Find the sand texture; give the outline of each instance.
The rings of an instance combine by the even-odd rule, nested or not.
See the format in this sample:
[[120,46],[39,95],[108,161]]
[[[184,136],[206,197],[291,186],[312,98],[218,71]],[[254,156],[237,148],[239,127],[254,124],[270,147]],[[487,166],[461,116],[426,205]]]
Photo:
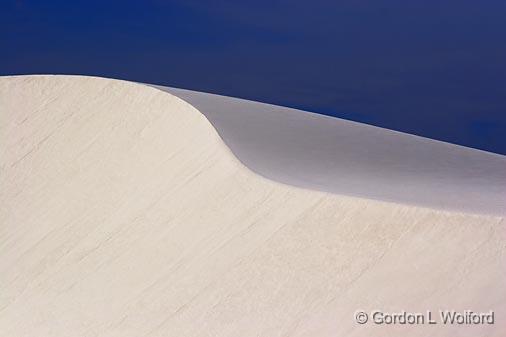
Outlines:
[[[399,178],[399,184],[380,194],[381,186],[394,184],[387,171],[370,178],[365,164],[344,149],[344,158],[351,161],[352,169],[335,168],[344,174],[363,164],[356,174],[363,187],[339,191],[337,182],[328,188],[316,188],[319,171],[323,187],[333,178],[330,170],[311,162],[307,172],[297,175],[289,164],[283,179],[281,168],[291,161],[276,163],[275,154],[289,144],[275,144],[263,156],[257,139],[249,150],[246,142],[232,136],[236,121],[219,128],[201,107],[153,87],[122,81],[78,76],[21,76],[0,78],[0,336],[30,337],[39,336],[163,336],[306,337],[334,336],[503,336],[506,329],[506,257],[504,209],[500,196],[503,174],[498,168],[505,163],[505,157],[459,147],[443,144],[444,149],[425,140],[412,146],[424,157],[408,160],[408,167],[436,165],[430,159],[452,152],[447,165],[474,163],[481,171],[468,167],[438,170],[432,179],[415,170]],[[357,309],[390,311],[465,310],[496,312],[494,325],[394,325],[356,324],[354,314]],[[419,193],[406,200],[394,192],[407,183],[408,194]],[[436,193],[435,178],[452,191],[442,196]],[[363,127],[364,135],[354,139],[384,139],[366,135],[370,127]],[[439,207],[423,201],[432,197],[444,204]],[[370,183],[373,195],[367,195],[364,183]],[[399,143],[411,145],[400,133]],[[338,163],[338,156],[322,162]],[[294,148],[286,158],[296,157]],[[254,139],[253,131],[243,135]],[[424,180],[428,189],[422,194]],[[371,150],[380,151],[381,144]]]

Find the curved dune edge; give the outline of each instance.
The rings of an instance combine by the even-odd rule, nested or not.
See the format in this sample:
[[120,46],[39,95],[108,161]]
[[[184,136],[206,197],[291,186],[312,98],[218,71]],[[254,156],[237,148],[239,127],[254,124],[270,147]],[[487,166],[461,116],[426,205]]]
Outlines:
[[[506,322],[498,319],[506,314],[505,224],[501,217],[455,213],[299,189],[258,177],[238,162],[203,115],[182,100],[152,88],[123,81],[69,76],[0,77],[0,202],[0,335],[31,336],[210,336],[375,336],[470,335],[500,336]],[[355,324],[353,316],[357,309],[422,312],[443,309],[483,311],[495,310],[495,325],[381,326]]]
[[500,155],[372,126],[285,107],[211,94],[161,86],[153,86],[187,101],[205,115],[237,158],[255,173],[272,180],[293,186],[330,193],[451,211],[504,216],[506,212],[506,169],[506,157]]

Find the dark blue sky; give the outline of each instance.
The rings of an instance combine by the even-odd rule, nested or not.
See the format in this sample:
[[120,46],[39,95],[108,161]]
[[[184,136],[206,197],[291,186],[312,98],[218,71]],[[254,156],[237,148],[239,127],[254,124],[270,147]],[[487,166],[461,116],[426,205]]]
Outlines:
[[95,75],[168,85],[250,99],[309,110],[499,153],[506,154],[506,1],[485,0],[365,1],[262,1],[165,1],[161,0],[129,1],[4,1],[0,2],[0,74],[62,73]]

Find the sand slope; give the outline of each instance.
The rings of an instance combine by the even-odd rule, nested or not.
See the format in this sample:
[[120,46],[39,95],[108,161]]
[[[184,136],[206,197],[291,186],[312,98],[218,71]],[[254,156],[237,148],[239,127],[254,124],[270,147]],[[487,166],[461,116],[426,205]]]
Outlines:
[[328,192],[449,210],[485,214],[506,215],[506,157],[504,156],[381,128],[283,107],[205,93],[174,88],[155,86],[190,103],[208,118],[237,158],[255,172],[268,178],[295,186]]
[[[506,328],[505,222],[502,217],[449,212],[302,189],[272,181],[251,172],[236,159],[205,117],[191,105],[165,92],[139,84],[95,78],[63,76],[0,77],[0,336],[428,336],[502,336]],[[442,326],[358,325],[353,318],[356,309],[393,311],[398,310],[419,311],[446,309],[484,311],[495,310],[495,325],[463,326]]]

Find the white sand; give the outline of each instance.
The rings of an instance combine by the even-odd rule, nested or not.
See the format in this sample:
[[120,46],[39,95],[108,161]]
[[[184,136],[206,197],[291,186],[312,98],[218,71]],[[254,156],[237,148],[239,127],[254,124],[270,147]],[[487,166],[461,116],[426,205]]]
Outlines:
[[[207,119],[195,108],[170,94],[140,84],[95,78],[62,76],[0,77],[0,336],[394,336],[503,336],[506,329],[506,257],[504,209],[491,182],[504,176],[494,170],[505,158],[459,147],[450,163],[465,163],[469,159],[484,170],[468,185],[459,174],[466,169],[441,170],[440,182],[466,198],[473,193],[480,194],[467,203],[433,194],[435,200],[448,200],[444,207],[476,210],[481,216],[405,205],[402,200],[392,203],[298,188],[263,178],[243,166],[229,150]],[[358,325],[353,318],[356,309],[411,312],[443,309],[495,311],[495,325]],[[428,166],[441,150],[427,142],[425,151],[417,147],[424,159],[409,159]],[[412,198],[404,203],[423,203],[427,196]],[[265,159],[256,148],[250,158]],[[277,165],[271,163],[257,163],[255,169]],[[381,178],[364,176],[365,180],[376,184]],[[420,191],[420,182],[399,180],[417,186],[413,191]],[[459,183],[475,190],[459,190]],[[296,177],[289,166],[287,177]],[[371,127],[363,127],[365,139]],[[301,183],[312,177],[301,175]],[[222,133],[234,131],[227,126]]]
[[156,86],[190,103],[207,117],[236,156],[253,171],[271,179],[296,186],[328,192],[397,202],[434,208],[484,214],[506,215],[506,156],[499,155],[371,126],[283,107],[216,95],[173,88]]

